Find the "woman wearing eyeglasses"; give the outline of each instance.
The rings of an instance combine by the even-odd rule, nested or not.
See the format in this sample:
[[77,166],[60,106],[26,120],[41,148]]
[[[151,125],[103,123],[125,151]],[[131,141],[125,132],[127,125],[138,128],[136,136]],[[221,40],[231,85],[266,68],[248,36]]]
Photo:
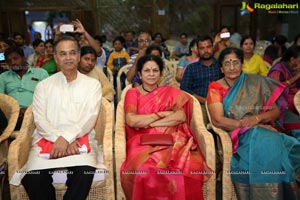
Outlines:
[[231,178],[236,190],[239,199],[297,199],[296,189],[296,174],[300,172],[300,142],[295,137],[286,135],[277,131],[275,123],[280,123],[282,119],[281,110],[286,108],[280,100],[286,85],[266,77],[260,75],[242,74],[243,60],[243,54],[242,50],[235,48],[226,48],[221,53],[219,59],[224,74],[224,78],[211,83],[209,87],[207,99],[208,109],[211,116],[212,122],[216,127],[221,128],[229,132],[233,142],[233,156],[231,162]]

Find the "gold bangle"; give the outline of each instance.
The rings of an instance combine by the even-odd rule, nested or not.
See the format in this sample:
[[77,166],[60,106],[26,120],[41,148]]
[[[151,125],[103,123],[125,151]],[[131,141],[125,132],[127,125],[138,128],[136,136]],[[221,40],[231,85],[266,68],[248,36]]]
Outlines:
[[290,86],[291,84],[292,83],[288,80],[284,81],[286,82],[286,84]]
[[158,112],[153,113],[160,119],[164,117],[160,115],[159,116]]
[[259,117],[257,116],[255,116],[255,117],[257,121],[258,124],[260,121]]

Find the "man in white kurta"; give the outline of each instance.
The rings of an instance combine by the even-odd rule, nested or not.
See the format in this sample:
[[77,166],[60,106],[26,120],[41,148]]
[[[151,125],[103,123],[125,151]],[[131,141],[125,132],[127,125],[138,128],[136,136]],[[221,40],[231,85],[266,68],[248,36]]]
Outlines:
[[[21,181],[27,192],[30,199],[35,199],[39,200],[46,199],[55,199],[55,190],[52,184],[52,178],[51,174],[54,169],[61,168],[66,168],[69,170],[67,184],[68,188],[63,199],[80,199],[84,200],[87,196],[93,180],[93,173],[101,164],[98,158],[99,149],[94,138],[96,132],[93,130],[98,114],[102,95],[100,82],[88,77],[77,71],[77,67],[80,57],[78,44],[75,39],[69,36],[65,36],[58,39],[54,47],[55,51],[55,59],[61,71],[39,83],[36,88],[34,95],[32,107],[36,129],[33,135],[34,138],[28,161],[22,170],[35,173],[27,173]],[[35,142],[42,138],[54,143],[50,153],[50,158],[41,157],[39,153],[41,149]],[[91,149],[90,153],[80,153],[77,139],[87,134]]]

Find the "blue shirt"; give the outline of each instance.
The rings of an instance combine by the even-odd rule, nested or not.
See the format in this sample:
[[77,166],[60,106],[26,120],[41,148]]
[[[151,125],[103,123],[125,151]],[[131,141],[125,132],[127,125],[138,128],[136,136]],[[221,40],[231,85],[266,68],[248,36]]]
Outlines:
[[208,90],[208,85],[213,81],[219,80],[222,76],[222,75],[219,63],[214,59],[212,65],[208,66],[203,65],[200,61],[193,63],[189,64],[186,68],[181,81],[180,84],[180,88],[185,91],[191,94],[196,94],[204,98],[206,98]]
[[17,100],[21,108],[22,107],[28,107],[32,102],[33,98],[33,94],[36,86],[39,82],[48,77],[48,74],[46,70],[38,68],[29,68],[26,73],[22,76],[22,78],[16,73],[15,72],[10,70],[5,72],[0,75],[0,93],[3,93],[8,95],[12,97]]

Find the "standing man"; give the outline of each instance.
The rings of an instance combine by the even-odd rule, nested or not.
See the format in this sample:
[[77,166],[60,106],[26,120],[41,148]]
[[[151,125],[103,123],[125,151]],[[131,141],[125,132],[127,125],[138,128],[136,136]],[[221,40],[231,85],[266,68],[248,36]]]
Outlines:
[[[55,189],[52,183],[52,174],[55,169],[60,168],[68,168],[66,185],[68,189],[64,195],[64,200],[85,200],[88,195],[93,179],[95,169],[102,164],[98,162],[97,158],[100,151],[95,140],[95,131],[93,130],[98,114],[102,95],[100,81],[87,77],[76,70],[80,59],[80,51],[78,42],[72,36],[63,36],[58,38],[54,45],[54,57],[58,66],[61,71],[55,74],[38,84],[35,91],[32,107],[36,128],[33,134],[33,142],[28,161],[21,171],[28,171],[21,181],[31,200],[55,199]],[[42,150],[46,151],[45,146],[39,142],[42,141],[46,144],[53,144],[49,151],[50,158],[41,157],[39,153]],[[84,144],[87,146],[87,152],[81,154],[78,148]],[[12,177],[11,184],[19,184],[20,179]]]
[[24,114],[28,106],[31,105],[33,98],[33,94],[36,86],[39,82],[48,77],[48,73],[43,69],[37,68],[33,68],[27,65],[23,50],[18,47],[12,46],[5,50],[5,58],[10,70],[5,72],[0,75],[0,92],[8,95],[16,99],[19,104],[20,108],[20,113],[16,127],[17,131],[21,126]]
[[206,114],[205,103],[208,90],[208,85],[213,81],[219,80],[222,76],[221,70],[218,62],[213,56],[213,43],[212,39],[208,36],[203,36],[198,39],[198,49],[200,58],[199,61],[188,65],[185,70],[182,80],[180,84],[180,88],[185,91],[197,98],[201,105],[203,114],[204,120],[207,125],[208,119]]

